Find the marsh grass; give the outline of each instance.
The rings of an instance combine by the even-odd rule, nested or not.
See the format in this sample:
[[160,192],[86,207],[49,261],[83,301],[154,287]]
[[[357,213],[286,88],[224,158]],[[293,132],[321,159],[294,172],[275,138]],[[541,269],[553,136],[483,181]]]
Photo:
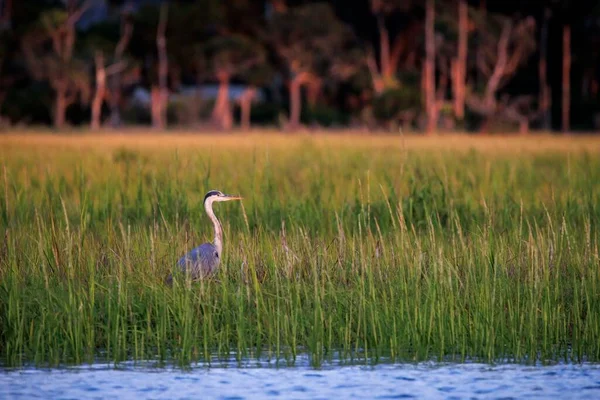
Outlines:
[[[112,361],[144,360],[185,365],[198,360],[268,358],[291,364],[299,354],[308,354],[314,366],[333,359],[351,362],[442,360],[469,360],[529,362],[576,362],[600,360],[600,274],[598,230],[600,219],[600,165],[597,139],[482,139],[458,145],[455,138],[437,138],[435,147],[419,138],[377,137],[291,137],[258,136],[214,139],[182,137],[101,136],[63,137],[33,136],[0,138],[2,160],[0,208],[0,356],[5,366],[75,364],[101,359]],[[213,237],[202,207],[203,193],[214,188],[244,196],[244,203],[219,205],[216,212],[223,222],[226,237],[222,268],[214,279],[198,283],[176,281],[171,289],[163,281],[183,252]]]

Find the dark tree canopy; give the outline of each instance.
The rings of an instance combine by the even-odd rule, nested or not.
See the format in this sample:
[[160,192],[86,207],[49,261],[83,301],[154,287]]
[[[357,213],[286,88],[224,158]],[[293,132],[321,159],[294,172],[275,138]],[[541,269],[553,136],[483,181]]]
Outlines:
[[[95,2],[43,0],[37,1],[13,1],[10,15],[4,15],[0,29],[0,119],[5,123],[27,122],[64,124],[87,123],[91,114],[88,100],[106,72],[106,97],[112,117],[130,124],[147,123],[149,111],[143,93],[149,98],[152,87],[166,80],[171,123],[183,96],[193,93],[207,93],[201,104],[210,111],[218,102],[229,115],[244,91],[244,115],[249,118],[248,99],[252,92],[252,107],[271,117],[266,123],[280,124],[282,115],[288,115],[296,128],[302,123],[313,122],[341,123],[386,127],[399,123],[418,131],[431,107],[424,107],[424,87],[435,86],[436,102],[444,117],[439,124],[439,129],[477,129],[496,124],[510,129],[541,128],[548,120],[556,130],[567,116],[573,129],[600,129],[600,0],[577,2],[564,0],[509,2],[498,0],[434,0],[434,74],[425,74],[425,2],[400,0],[229,0],[107,0],[100,8]],[[168,74],[159,74],[160,59],[156,36],[161,3],[169,3],[165,39]],[[195,109],[187,122],[206,117],[210,112]],[[200,90],[204,85],[221,85],[218,95]],[[469,17],[459,20],[459,6],[467,2]],[[98,70],[98,60],[102,59],[108,71]],[[316,109],[323,114],[312,119]]]

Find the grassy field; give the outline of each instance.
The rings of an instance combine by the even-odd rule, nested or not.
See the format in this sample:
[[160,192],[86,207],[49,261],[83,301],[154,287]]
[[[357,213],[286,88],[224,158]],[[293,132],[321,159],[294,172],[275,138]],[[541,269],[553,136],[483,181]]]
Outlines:
[[[153,360],[180,364],[234,357],[243,360],[265,357],[291,363],[297,354],[308,354],[315,365],[331,359],[350,361],[468,360],[523,362],[598,361],[600,357],[600,269],[598,228],[600,221],[600,138],[543,136],[502,138],[366,136],[338,133],[318,136],[273,134],[193,135],[183,132],[159,135],[128,132],[121,135],[93,134],[52,135],[31,133],[0,136],[0,364],[7,366],[81,363],[96,360]],[[214,207],[224,226],[225,242],[222,268],[214,279],[198,283],[178,282],[171,288],[163,283],[179,256],[196,245],[212,239],[212,228],[202,209],[203,196],[210,188],[244,196],[243,203],[224,203]]]

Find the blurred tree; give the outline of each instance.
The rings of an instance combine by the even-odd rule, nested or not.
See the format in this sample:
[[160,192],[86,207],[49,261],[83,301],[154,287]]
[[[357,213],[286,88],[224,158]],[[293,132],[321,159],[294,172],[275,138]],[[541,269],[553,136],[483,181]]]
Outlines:
[[92,129],[98,129],[101,125],[101,112],[102,106],[107,99],[110,107],[110,123],[112,127],[118,127],[121,122],[120,111],[122,86],[135,80],[136,76],[135,63],[124,54],[130,40],[133,29],[132,17],[125,11],[121,16],[121,26],[119,37],[113,34],[106,34],[105,30],[116,30],[114,24],[108,23],[97,25],[86,34],[83,40],[86,51],[94,62],[95,68],[95,82],[96,86],[92,102],[91,123]]
[[[291,126],[313,119],[313,111],[329,106],[332,115],[340,112],[357,116],[367,109],[381,122],[388,118],[405,121],[416,114],[422,118],[422,111],[435,110],[441,125],[449,113],[459,122],[464,114],[465,96],[469,112],[475,111],[488,123],[494,117],[517,122],[524,131],[534,117],[545,127],[551,126],[551,108],[556,117],[555,126],[566,130],[592,127],[595,113],[600,127],[600,68],[598,15],[600,1],[533,0],[517,4],[498,0],[435,0],[433,36],[427,16],[428,1],[383,0],[328,0],[319,4],[310,0],[231,0],[171,0],[163,42],[157,36],[161,1],[103,0],[107,6],[107,20],[91,25],[75,17],[83,4],[77,0],[46,0],[26,1],[0,0],[0,26],[3,54],[0,69],[0,98],[7,94],[2,110],[12,120],[49,121],[43,105],[52,110],[54,123],[61,126],[67,117],[74,122],[77,110],[69,105],[86,97],[91,79],[95,74],[96,92],[92,105],[95,127],[102,104],[109,104],[112,125],[119,125],[122,92],[128,89],[126,71],[111,67],[131,54],[141,67],[143,87],[154,90],[155,105],[161,104],[166,84],[173,93],[191,84],[215,78],[212,62],[193,57],[200,44],[232,36],[255,39],[265,46],[265,60],[287,75]],[[500,69],[503,24],[496,19],[500,16],[533,15],[539,23],[533,42],[539,41],[539,60],[527,62],[525,56],[511,73],[510,62]],[[245,122],[252,108],[252,93],[268,82],[273,102],[280,103],[279,73],[267,75],[266,82],[250,86],[239,104]],[[516,50],[528,46],[529,38],[519,44],[517,29],[521,21],[512,17],[507,50],[509,61]],[[115,15],[130,3],[142,6],[128,20]],[[107,46],[94,47],[82,40],[92,32],[107,41]],[[338,16],[353,25],[340,35]],[[41,93],[35,104],[26,100],[25,93]],[[245,74],[236,74],[231,82],[250,82]],[[338,14],[305,11],[326,9],[335,6]],[[364,39],[363,44],[351,43],[355,34]],[[409,106],[409,99],[419,99],[426,103]],[[433,52],[425,39],[435,37]],[[156,113],[155,121],[164,120],[164,113]],[[497,70],[505,70],[497,85]],[[411,85],[416,76],[418,96]],[[162,44],[166,44],[166,58],[161,55]],[[302,113],[304,100],[311,106]],[[52,105],[48,104],[48,94],[53,95]],[[56,11],[66,16],[61,22]],[[495,87],[494,101],[488,100]],[[487,60],[487,67],[482,67],[481,59]],[[190,109],[189,116],[201,114]],[[282,20],[293,21],[286,27]],[[383,103],[385,110],[375,110]]]
[[[245,36],[231,34],[223,36],[215,36],[200,47],[198,55],[209,72],[210,76],[216,79],[219,84],[219,90],[212,114],[212,122],[221,129],[231,129],[233,122],[232,110],[229,97],[229,85],[232,78],[243,78],[250,70],[265,63],[266,59],[265,49],[257,42]],[[250,97],[250,91],[245,95]]]
[[419,107],[421,100],[420,96],[421,92],[418,88],[418,81],[414,81],[414,85],[407,85],[401,89],[389,89],[385,91],[380,95],[374,98],[373,103],[373,112],[374,116],[378,121],[382,122],[392,129],[399,123],[404,129],[408,130],[420,111]]
[[[437,92],[438,104],[438,109],[451,110],[456,121],[462,122],[465,115],[465,101],[467,77],[469,36],[475,28],[473,23],[468,16],[469,8],[466,0],[452,0],[439,3],[437,8],[438,16],[435,23],[436,31],[436,51],[439,76],[439,83]],[[446,103],[446,97],[450,80],[451,82],[452,103]]]
[[[169,7],[168,18],[168,25],[164,31],[165,45],[171,42],[167,49],[167,60],[168,64],[166,78],[169,88],[175,91],[180,89],[183,80],[200,85],[207,75],[206,66],[197,56],[197,50],[200,44],[213,36],[225,33],[224,26],[224,4],[218,0],[199,0],[192,2],[179,0],[172,1],[173,7]],[[160,8],[153,5],[146,5],[138,10],[134,15],[134,21],[135,29],[132,35],[129,51],[142,67],[143,77],[143,84],[153,92],[154,103],[155,107],[159,104],[160,60],[165,61],[164,57],[159,57],[159,44],[157,28],[160,20]],[[155,121],[159,121],[158,109],[154,108]]]
[[529,131],[529,126],[532,121],[536,119],[539,119],[542,114],[541,109],[535,106],[535,100],[534,96],[526,95],[519,95],[515,96],[511,99],[506,93],[500,101],[500,110],[503,117],[510,121],[516,122],[519,127],[519,132],[526,135]]
[[[168,47],[169,67],[169,79],[171,85],[176,91],[179,87],[181,78],[189,76],[195,77],[198,68],[195,52],[199,44],[218,34],[225,34],[224,25],[224,4],[218,0],[199,0],[192,2],[184,2],[180,0],[170,2],[174,5],[169,10],[168,17],[169,23],[165,33],[166,42],[176,44]],[[156,29],[159,23],[160,8],[152,5],[146,5],[138,10],[133,16],[135,29],[132,35],[129,52],[144,65],[147,78],[150,82],[156,81],[158,77],[157,63],[158,55],[156,40]]]
[[124,54],[131,40],[133,29],[133,21],[132,17],[128,11],[124,11],[121,15],[120,32],[120,37],[114,49],[113,56],[113,62],[116,67],[109,80],[109,87],[110,89],[108,98],[110,106],[110,123],[113,128],[117,127],[121,125],[121,108],[122,86],[123,84],[121,74],[123,70]]
[[287,8],[284,12],[276,12],[269,20],[269,29],[271,42],[281,59],[285,62],[289,79],[290,106],[289,125],[290,129],[296,129],[300,123],[302,100],[302,88],[308,86],[318,86],[322,77],[331,74],[334,70],[341,78],[352,72],[351,63],[364,63],[364,56],[354,60],[355,51],[344,51],[350,49],[354,38],[351,29],[337,18],[330,5],[325,3],[316,3]]
[[408,52],[414,57],[416,47],[413,45],[419,43],[413,39],[421,28],[420,24],[411,19],[404,34],[397,34],[392,39],[387,26],[386,19],[399,12],[403,12],[414,13],[416,7],[421,2],[402,0],[370,0],[371,13],[375,16],[379,41],[379,66],[375,60],[375,53],[371,50],[369,53],[368,65],[372,76],[373,84],[376,93],[381,94],[384,90],[389,89],[397,88],[398,85],[396,73],[403,53]]
[[247,85],[247,89],[243,93],[238,101],[241,112],[240,119],[242,129],[246,130],[250,129],[251,113],[252,104],[256,96],[259,87],[263,87],[269,84],[272,79],[273,72],[269,64],[265,62],[257,64],[253,67],[245,71],[243,78]]
[[[79,6],[75,2],[69,1],[67,10],[55,8],[42,12],[36,24],[22,40],[22,48],[26,58],[28,68],[35,79],[40,80],[47,79],[55,93],[53,122],[55,127],[62,128],[65,124],[66,109],[76,101],[78,96],[86,102],[90,94],[89,79],[85,62],[73,55],[76,33],[75,25],[90,3],[86,2]],[[51,46],[47,46],[49,41]]]
[[[498,97],[498,91],[507,84],[517,71],[520,66],[526,61],[535,48],[535,21],[531,18],[517,20],[497,14],[487,12],[483,13],[471,9],[477,31],[479,52],[476,60],[478,72],[485,79],[484,87],[475,89],[470,86],[466,99],[467,104],[471,110],[481,115],[484,119],[481,131],[486,132],[491,118],[498,115],[501,110]],[[504,96],[502,108],[511,107],[508,98]]]
[[[593,55],[598,52],[598,47],[593,45],[594,38],[593,31],[594,25],[598,24],[597,18],[599,4],[598,0],[575,2],[568,0],[548,0],[543,5],[551,10],[552,22],[549,28],[552,32],[552,26],[560,27],[561,33],[561,40],[554,39],[558,45],[549,49],[551,54],[555,48],[561,57],[561,62],[557,62],[555,68],[561,71],[554,76],[559,77],[561,90],[555,91],[557,95],[556,104],[560,106],[560,124],[561,130],[566,133],[572,129],[572,118],[579,116],[578,125],[581,121],[581,109],[585,108],[585,97],[582,92],[584,83],[590,75],[586,75],[586,69],[594,65]],[[557,37],[549,33],[550,38]],[[587,110],[588,116],[591,110]]]

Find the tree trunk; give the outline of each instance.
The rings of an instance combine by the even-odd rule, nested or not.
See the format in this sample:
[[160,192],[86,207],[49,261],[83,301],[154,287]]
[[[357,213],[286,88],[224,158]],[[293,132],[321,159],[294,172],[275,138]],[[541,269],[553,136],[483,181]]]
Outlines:
[[62,129],[64,127],[66,119],[67,99],[67,91],[63,84],[56,89],[56,93],[54,109],[54,127],[58,129]]
[[158,120],[154,122],[155,128],[164,129],[167,123],[167,114],[168,88],[167,84],[168,80],[168,60],[167,56],[165,32],[166,31],[168,7],[167,3],[163,3],[161,7],[156,39],[158,54],[158,70],[159,94],[157,100],[158,109],[156,111]]
[[546,130],[551,130],[551,116],[550,112],[551,102],[551,95],[550,88],[547,77],[547,56],[548,34],[548,26],[550,14],[550,11],[547,7],[544,12],[544,17],[541,30],[540,49],[539,71],[540,87],[540,97],[539,101],[542,118],[542,128]]
[[384,16],[380,13],[377,18],[378,27],[380,39],[380,67],[381,73],[385,81],[389,81],[393,75],[393,71],[391,70],[390,59],[390,48],[389,33],[385,24]]
[[162,115],[162,106],[161,93],[160,89],[156,86],[152,86],[151,91],[151,116],[153,128],[160,129],[164,128],[161,121]]
[[391,49],[390,51],[389,64],[389,68],[394,75],[398,69],[400,64],[400,60],[403,54],[405,53],[408,46],[407,40],[407,36],[410,37],[410,33],[412,33],[412,27],[408,32],[404,32],[400,34],[398,34],[394,40],[393,45],[390,45]]
[[319,97],[321,90],[322,83],[320,79],[315,79],[310,82],[310,83],[307,88],[307,99],[308,105],[312,108],[316,107]]
[[467,52],[468,50],[468,6],[466,0],[459,0],[459,10],[458,8],[459,22],[458,53],[455,62],[452,67],[453,71],[454,111],[456,118],[461,121],[464,119],[465,107],[465,96]]
[[229,86],[230,78],[229,73],[223,72],[218,74],[219,82],[219,88],[212,114],[212,120],[215,125],[222,129],[231,129],[233,121],[229,97]]
[[304,71],[296,73],[291,81],[289,86],[290,100],[290,113],[289,128],[293,130],[298,128],[300,125],[302,101],[302,87],[306,84],[314,84],[318,80],[311,73]]
[[385,87],[385,83],[377,67],[374,55],[373,56],[372,52],[367,55],[366,59],[366,63],[370,73],[372,81],[373,88],[376,94],[380,94],[384,91]]
[[241,119],[241,127],[245,130],[249,130],[251,126],[251,111],[252,101],[256,93],[256,89],[253,87],[247,89],[242,95],[240,99]]
[[[116,71],[109,81],[110,85],[110,95],[108,99],[110,110],[110,123],[113,128],[115,128],[121,125],[120,104],[121,106],[121,71]],[[133,24],[127,17],[123,17],[121,24],[121,36],[114,52],[114,62],[117,63],[121,62],[124,53],[131,39],[133,31]]]
[[529,132],[529,120],[526,118],[525,118],[519,121],[519,133],[522,135],[527,135]]
[[486,84],[485,93],[481,102],[485,110],[484,123],[482,124],[480,133],[487,134],[491,123],[491,119],[497,111],[498,106],[496,98],[497,92],[502,79],[505,74],[507,64],[509,59],[508,52],[510,36],[512,29],[512,22],[506,21],[503,27],[498,41],[497,52],[497,60],[491,75]]
[[300,124],[301,109],[302,103],[301,89],[303,84],[301,76],[297,76],[290,82],[290,118],[289,125],[290,123],[290,128],[294,130],[298,128]]
[[436,101],[435,78],[435,36],[434,21],[435,15],[434,0],[427,0],[426,5],[425,37],[426,43],[425,80],[424,84],[425,88],[426,110],[427,116],[426,133],[430,134],[435,131],[437,124],[437,108]]
[[91,129],[98,130],[101,125],[101,114],[102,106],[106,93],[106,71],[104,63],[104,58],[102,52],[98,52],[95,57],[96,71],[96,89],[92,103],[91,112],[92,110],[91,121]]
[[562,131],[566,134],[570,128],[570,80],[571,58],[571,26],[568,24],[563,27],[563,52],[562,75]]

